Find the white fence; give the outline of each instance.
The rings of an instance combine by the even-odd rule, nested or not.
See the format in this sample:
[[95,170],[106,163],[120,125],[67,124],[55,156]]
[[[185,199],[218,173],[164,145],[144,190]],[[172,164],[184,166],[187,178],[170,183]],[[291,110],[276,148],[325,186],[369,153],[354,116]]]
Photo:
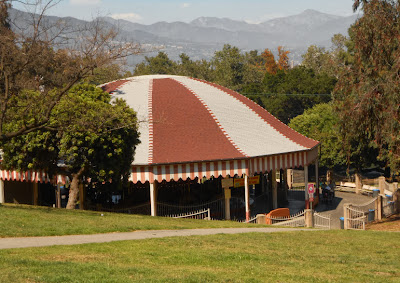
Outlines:
[[185,218],[196,219],[200,219],[211,220],[211,218],[210,209],[208,208],[209,209],[201,210],[197,211],[183,214],[175,215],[166,215],[166,217],[179,218]]
[[321,214],[314,212],[313,218],[314,222],[314,227],[318,228],[327,229],[331,229],[331,219],[330,215],[328,216],[324,216]]
[[305,227],[305,214],[304,210],[296,214],[288,216],[289,217],[266,217],[267,221],[269,219],[271,224],[274,225],[284,226],[295,227]]

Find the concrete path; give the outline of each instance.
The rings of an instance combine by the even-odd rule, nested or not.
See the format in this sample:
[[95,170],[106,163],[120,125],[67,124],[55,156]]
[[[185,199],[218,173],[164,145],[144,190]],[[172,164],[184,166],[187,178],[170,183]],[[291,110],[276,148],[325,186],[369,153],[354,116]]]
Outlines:
[[129,232],[85,235],[50,236],[44,237],[30,237],[8,238],[0,238],[0,249],[24,248],[31,247],[38,247],[60,245],[72,245],[92,243],[101,243],[128,240],[137,240],[153,238],[158,238],[180,236],[206,235],[225,234],[233,234],[257,232],[262,233],[284,232],[295,231],[319,231],[312,229],[284,228],[217,228],[213,229],[194,229],[172,230],[153,230]]
[[341,192],[335,191],[335,197],[332,203],[327,204],[325,203],[321,203],[317,206],[316,211],[321,214],[326,216],[330,215],[331,219],[331,229],[340,229],[340,222],[339,218],[344,216],[343,204],[350,203],[357,205],[363,204],[368,202],[372,200],[372,197],[367,196],[363,195],[358,195],[354,193]]

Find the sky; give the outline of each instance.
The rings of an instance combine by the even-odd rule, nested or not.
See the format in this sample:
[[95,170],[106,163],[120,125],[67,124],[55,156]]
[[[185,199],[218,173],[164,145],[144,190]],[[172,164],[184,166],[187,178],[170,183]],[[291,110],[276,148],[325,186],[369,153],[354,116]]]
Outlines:
[[[235,20],[241,20],[250,23],[259,23],[274,18],[288,16],[298,14],[308,9],[313,9],[325,13],[344,16],[352,15],[352,6],[353,0],[260,0],[199,0],[195,1],[185,0],[102,0],[63,0],[49,10],[47,14],[64,17],[69,16],[86,20],[90,20],[98,16],[110,16],[114,18],[124,19],[143,24],[150,24],[161,21],[172,22],[176,21],[189,22],[201,16],[210,17],[229,18]],[[25,10],[19,4],[15,4],[15,8]]]

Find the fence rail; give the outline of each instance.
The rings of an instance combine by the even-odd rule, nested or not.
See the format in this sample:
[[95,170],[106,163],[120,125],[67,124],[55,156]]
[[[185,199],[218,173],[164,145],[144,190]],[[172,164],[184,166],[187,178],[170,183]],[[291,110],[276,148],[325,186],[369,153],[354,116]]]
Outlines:
[[314,212],[314,227],[319,228],[327,229],[331,229],[331,219],[330,215],[328,216],[324,216],[321,214]]
[[179,218],[183,218],[198,219],[202,219],[211,220],[210,208],[207,209],[201,210],[193,212],[176,215],[166,215],[166,217]]
[[288,216],[289,217],[266,217],[267,221],[269,219],[271,224],[274,225],[284,226],[295,227],[304,227],[305,225],[305,214],[304,210],[296,214]]

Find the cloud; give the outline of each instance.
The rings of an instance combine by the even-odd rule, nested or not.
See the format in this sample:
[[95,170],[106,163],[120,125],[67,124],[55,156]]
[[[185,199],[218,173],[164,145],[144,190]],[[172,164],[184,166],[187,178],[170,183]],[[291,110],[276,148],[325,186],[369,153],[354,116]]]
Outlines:
[[191,6],[191,4],[189,3],[184,3],[180,6],[183,8],[187,8]]
[[136,22],[141,20],[142,18],[143,17],[138,14],[132,13],[122,13],[118,14],[112,14],[111,17],[115,19],[122,19],[127,20],[132,22]]
[[68,2],[72,5],[87,6],[89,6],[101,4],[102,1],[100,0],[71,0]]

